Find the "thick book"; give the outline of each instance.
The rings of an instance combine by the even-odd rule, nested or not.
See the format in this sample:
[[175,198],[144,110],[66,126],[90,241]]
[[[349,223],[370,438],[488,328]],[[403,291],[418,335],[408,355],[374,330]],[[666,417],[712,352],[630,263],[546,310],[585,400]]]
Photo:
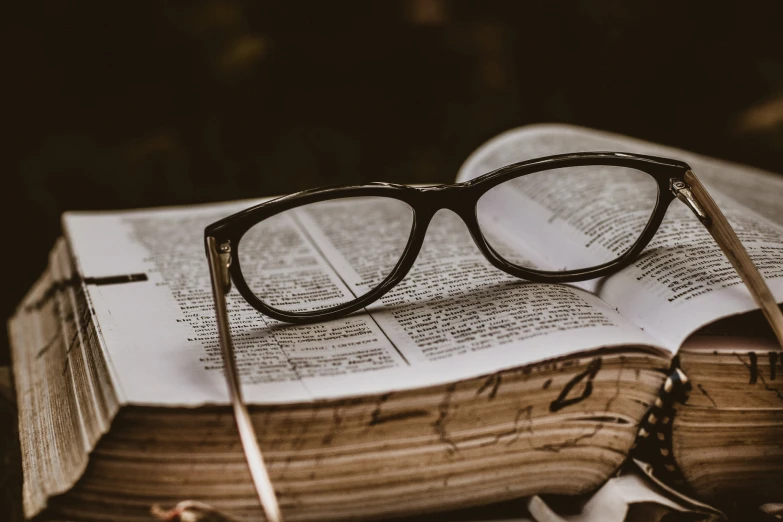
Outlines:
[[[750,501],[769,502],[783,495],[783,409],[779,347],[754,316],[755,304],[726,259],[687,207],[674,201],[653,241],[634,263],[608,278],[564,285],[529,283],[497,270],[478,252],[462,222],[448,210],[436,214],[416,263],[403,282],[366,310],[329,322],[294,327],[261,315],[233,291],[226,296],[242,386],[283,512],[291,520],[364,519],[444,510],[539,494],[575,495],[593,491],[610,478],[627,458],[672,369],[679,366],[691,380],[691,391],[671,402],[665,430],[654,433],[663,470],[676,471],[680,485],[711,501],[741,489]],[[247,519],[262,518],[229,406],[203,241],[204,226],[260,201],[250,200],[220,204],[130,211],[70,212],[63,216],[63,238],[53,247],[48,268],[20,305],[10,325],[24,471],[24,509],[28,518],[41,514],[77,520],[147,520],[152,504],[169,505],[192,498]],[[509,131],[481,146],[462,166],[456,181],[467,180],[509,163],[557,153],[600,150],[652,154],[686,161],[711,190],[780,303],[783,297],[783,181],[770,173],[616,135],[561,125],[537,125]],[[275,274],[284,283],[298,285],[300,271],[319,267],[327,284],[358,286],[373,255],[373,242],[355,243],[353,236],[383,240],[384,221],[363,217],[348,203],[270,232],[275,240],[299,244],[298,255],[280,262]],[[545,231],[531,227],[504,241],[532,259]],[[596,238],[596,225],[558,221],[574,237]],[[556,221],[558,210],[531,200],[532,220]]]

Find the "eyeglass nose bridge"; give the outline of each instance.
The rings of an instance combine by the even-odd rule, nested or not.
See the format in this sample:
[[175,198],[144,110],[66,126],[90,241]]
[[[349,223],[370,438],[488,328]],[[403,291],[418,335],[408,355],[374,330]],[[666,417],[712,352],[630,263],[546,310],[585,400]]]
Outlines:
[[[417,256],[419,250],[426,239],[426,232],[434,217],[442,210],[450,210],[463,222],[475,245],[488,261],[497,268],[513,275],[530,279],[527,270],[517,267],[510,269],[510,264],[497,255],[487,241],[479,224],[476,214],[476,205],[483,192],[475,192],[472,187],[461,184],[453,184],[419,188],[421,198],[417,209],[417,232],[412,237],[412,246]],[[410,261],[411,266],[415,256]]]
[[468,187],[462,184],[445,184],[428,187],[423,187],[419,188],[422,197],[420,202],[423,209],[427,210],[428,214],[433,215],[442,209],[447,209],[452,211],[461,217],[468,215],[472,212],[472,208],[475,204],[474,198],[469,195],[467,191]]
[[492,260],[493,256],[480,228],[476,215],[476,207],[477,201],[481,194],[477,194],[468,186],[464,184],[446,184],[420,188],[421,199],[417,208],[417,219],[422,235],[420,239],[424,241],[424,236],[431,221],[441,210],[448,210],[452,212],[463,222],[477,247],[484,255]]

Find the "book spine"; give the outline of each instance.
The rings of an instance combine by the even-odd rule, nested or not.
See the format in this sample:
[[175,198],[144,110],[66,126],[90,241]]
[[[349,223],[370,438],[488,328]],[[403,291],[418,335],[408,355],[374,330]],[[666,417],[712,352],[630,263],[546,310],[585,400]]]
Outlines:
[[660,389],[657,397],[640,424],[635,445],[631,452],[634,457],[651,465],[655,476],[668,485],[683,492],[688,492],[688,486],[680,468],[677,463],[673,453],[672,431],[673,421],[676,414],[676,403],[684,403],[691,388],[688,377],[678,366],[678,361],[675,359],[672,369]]

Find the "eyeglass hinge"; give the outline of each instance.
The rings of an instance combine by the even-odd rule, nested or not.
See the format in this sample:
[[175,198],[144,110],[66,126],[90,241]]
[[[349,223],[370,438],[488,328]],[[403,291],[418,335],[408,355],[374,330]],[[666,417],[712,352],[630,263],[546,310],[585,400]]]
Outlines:
[[710,221],[710,219],[696,200],[689,185],[685,182],[676,178],[672,178],[670,181],[670,190],[677,198],[690,208],[703,224],[707,225]]
[[222,243],[218,246],[218,254],[219,258],[222,282],[224,294],[228,294],[231,289],[231,280],[229,270],[232,261],[231,250],[231,246],[229,241]]

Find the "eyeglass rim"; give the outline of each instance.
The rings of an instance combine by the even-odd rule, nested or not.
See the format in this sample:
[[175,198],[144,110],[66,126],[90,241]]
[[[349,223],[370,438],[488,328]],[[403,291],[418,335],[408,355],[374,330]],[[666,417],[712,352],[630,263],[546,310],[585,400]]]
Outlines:
[[[549,156],[510,164],[465,182],[427,187],[418,187],[388,183],[374,183],[352,186],[335,186],[306,190],[259,204],[213,223],[205,228],[205,239],[212,236],[218,245],[228,242],[232,248],[232,260],[229,271],[233,283],[245,300],[261,313],[281,321],[302,324],[339,318],[365,307],[379,299],[406,276],[419,254],[430,221],[436,212],[445,207],[457,213],[466,225],[477,247],[493,266],[513,276],[535,283],[563,283],[587,280],[611,274],[632,263],[654,236],[674,195],[669,189],[672,180],[682,180],[689,167],[686,163],[672,159],[622,152],[582,152]],[[249,288],[242,273],[239,252],[242,236],[251,228],[265,219],[299,206],[333,199],[369,196],[381,196],[400,200],[409,205],[413,212],[413,221],[408,242],[397,264],[388,276],[372,290],[350,301],[326,309],[302,312],[284,311],[268,305]],[[505,260],[487,242],[476,218],[476,205],[481,196],[492,188],[508,180],[542,171],[590,165],[613,166],[632,168],[648,174],[656,180],[658,191],[655,206],[644,230],[635,243],[616,259],[597,266],[562,272],[550,272],[521,267]]]

